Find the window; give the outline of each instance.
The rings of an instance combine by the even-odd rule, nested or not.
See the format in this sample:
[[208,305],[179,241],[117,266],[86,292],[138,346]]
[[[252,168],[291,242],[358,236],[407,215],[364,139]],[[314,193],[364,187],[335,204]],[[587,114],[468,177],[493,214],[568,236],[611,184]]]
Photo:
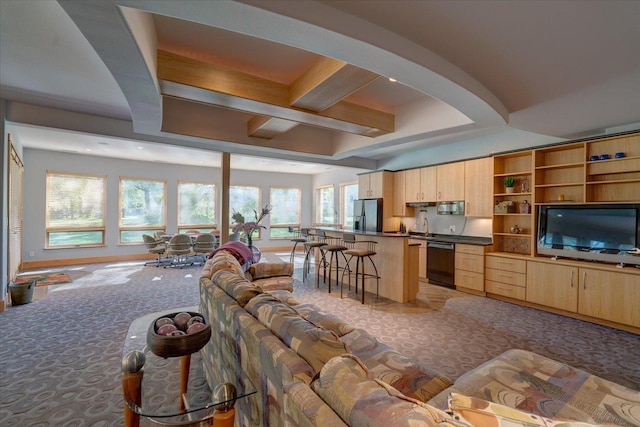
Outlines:
[[179,232],[185,232],[188,230],[197,230],[201,232],[209,232],[217,228],[215,224],[215,211],[216,189],[214,184],[187,182],[178,182],[178,228]]
[[[230,229],[233,229],[233,221],[231,216],[234,212],[238,212],[242,214],[246,222],[255,221],[255,214],[261,209],[260,200],[260,191],[259,187],[253,186],[229,186],[229,217]],[[261,237],[259,233],[258,238]]]
[[354,202],[358,197],[358,183],[348,183],[340,185],[341,189],[341,211],[342,213],[341,222],[344,228],[348,228],[352,229],[354,224],[353,212],[354,206]]
[[105,176],[83,175],[47,171],[46,198],[46,248],[60,248],[98,246],[105,244],[105,194],[106,180]]
[[337,211],[335,210],[334,195],[334,188],[332,184],[331,186],[325,186],[316,188],[316,222],[323,224],[335,224],[337,221]]
[[292,226],[299,230],[300,224],[301,188],[295,188],[272,187],[270,191],[270,200],[272,208],[270,216],[270,238],[279,239],[291,238],[294,235],[288,231],[288,227]]
[[166,231],[166,183],[163,181],[128,178],[121,178],[119,193],[120,202],[119,217],[119,240],[121,244],[136,244],[142,242],[142,234],[152,234],[156,231]]

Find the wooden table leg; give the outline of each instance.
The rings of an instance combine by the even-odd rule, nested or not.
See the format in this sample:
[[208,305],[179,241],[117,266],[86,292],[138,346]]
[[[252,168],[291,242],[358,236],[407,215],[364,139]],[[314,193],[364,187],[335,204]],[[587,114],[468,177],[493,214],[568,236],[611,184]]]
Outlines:
[[128,401],[133,403],[140,408],[141,404],[141,385],[144,372],[142,370],[134,373],[122,373],[122,385],[125,402],[124,409],[124,423],[125,427],[139,427],[140,416],[132,411],[128,406],[126,402]]
[[183,396],[187,392],[189,376],[191,358],[191,354],[181,357],[180,363],[181,367],[180,384],[180,389],[179,410],[184,413],[185,410],[185,404]]
[[227,411],[222,411],[214,410],[213,423],[213,427],[233,427],[234,425],[235,414],[235,410],[236,409],[232,408]]

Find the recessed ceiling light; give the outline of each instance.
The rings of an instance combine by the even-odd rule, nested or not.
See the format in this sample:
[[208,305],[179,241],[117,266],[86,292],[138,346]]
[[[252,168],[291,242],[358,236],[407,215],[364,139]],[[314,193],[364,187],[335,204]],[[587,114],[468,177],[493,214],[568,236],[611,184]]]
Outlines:
[[395,78],[389,77],[389,81],[392,82],[397,82],[397,80]]
[[90,148],[85,148],[85,151],[90,152],[93,150]]
[[141,146],[138,146],[137,148],[138,150],[142,150],[145,148]]

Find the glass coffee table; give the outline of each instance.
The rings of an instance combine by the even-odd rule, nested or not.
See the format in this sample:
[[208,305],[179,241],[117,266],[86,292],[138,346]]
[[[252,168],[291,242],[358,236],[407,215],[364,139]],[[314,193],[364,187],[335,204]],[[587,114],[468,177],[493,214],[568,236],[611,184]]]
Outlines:
[[[247,378],[239,378],[235,374],[228,377],[236,379],[216,386],[213,391],[209,388],[200,363],[191,364],[192,358],[199,362],[200,356],[196,349],[192,354],[163,358],[153,353],[147,344],[147,334],[150,326],[158,317],[182,311],[193,312],[198,309],[194,307],[185,307],[166,310],[148,314],[138,318],[131,323],[123,348],[122,369],[122,384],[125,402],[124,407],[125,427],[136,427],[140,425],[141,419],[146,425],[175,426],[233,426],[235,413],[233,406],[237,400],[247,398],[256,393],[256,389]],[[195,374],[189,383],[190,371]]]

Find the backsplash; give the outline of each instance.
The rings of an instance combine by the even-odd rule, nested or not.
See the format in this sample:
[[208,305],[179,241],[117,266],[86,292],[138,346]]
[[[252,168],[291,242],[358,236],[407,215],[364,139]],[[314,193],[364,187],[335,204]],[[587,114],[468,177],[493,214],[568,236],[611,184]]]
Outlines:
[[489,218],[468,218],[463,216],[451,215],[437,215],[435,206],[430,206],[426,208],[415,209],[416,212],[414,217],[406,217],[402,219],[408,231],[424,231],[425,217],[429,233],[460,235],[480,237],[492,237],[492,220]]

